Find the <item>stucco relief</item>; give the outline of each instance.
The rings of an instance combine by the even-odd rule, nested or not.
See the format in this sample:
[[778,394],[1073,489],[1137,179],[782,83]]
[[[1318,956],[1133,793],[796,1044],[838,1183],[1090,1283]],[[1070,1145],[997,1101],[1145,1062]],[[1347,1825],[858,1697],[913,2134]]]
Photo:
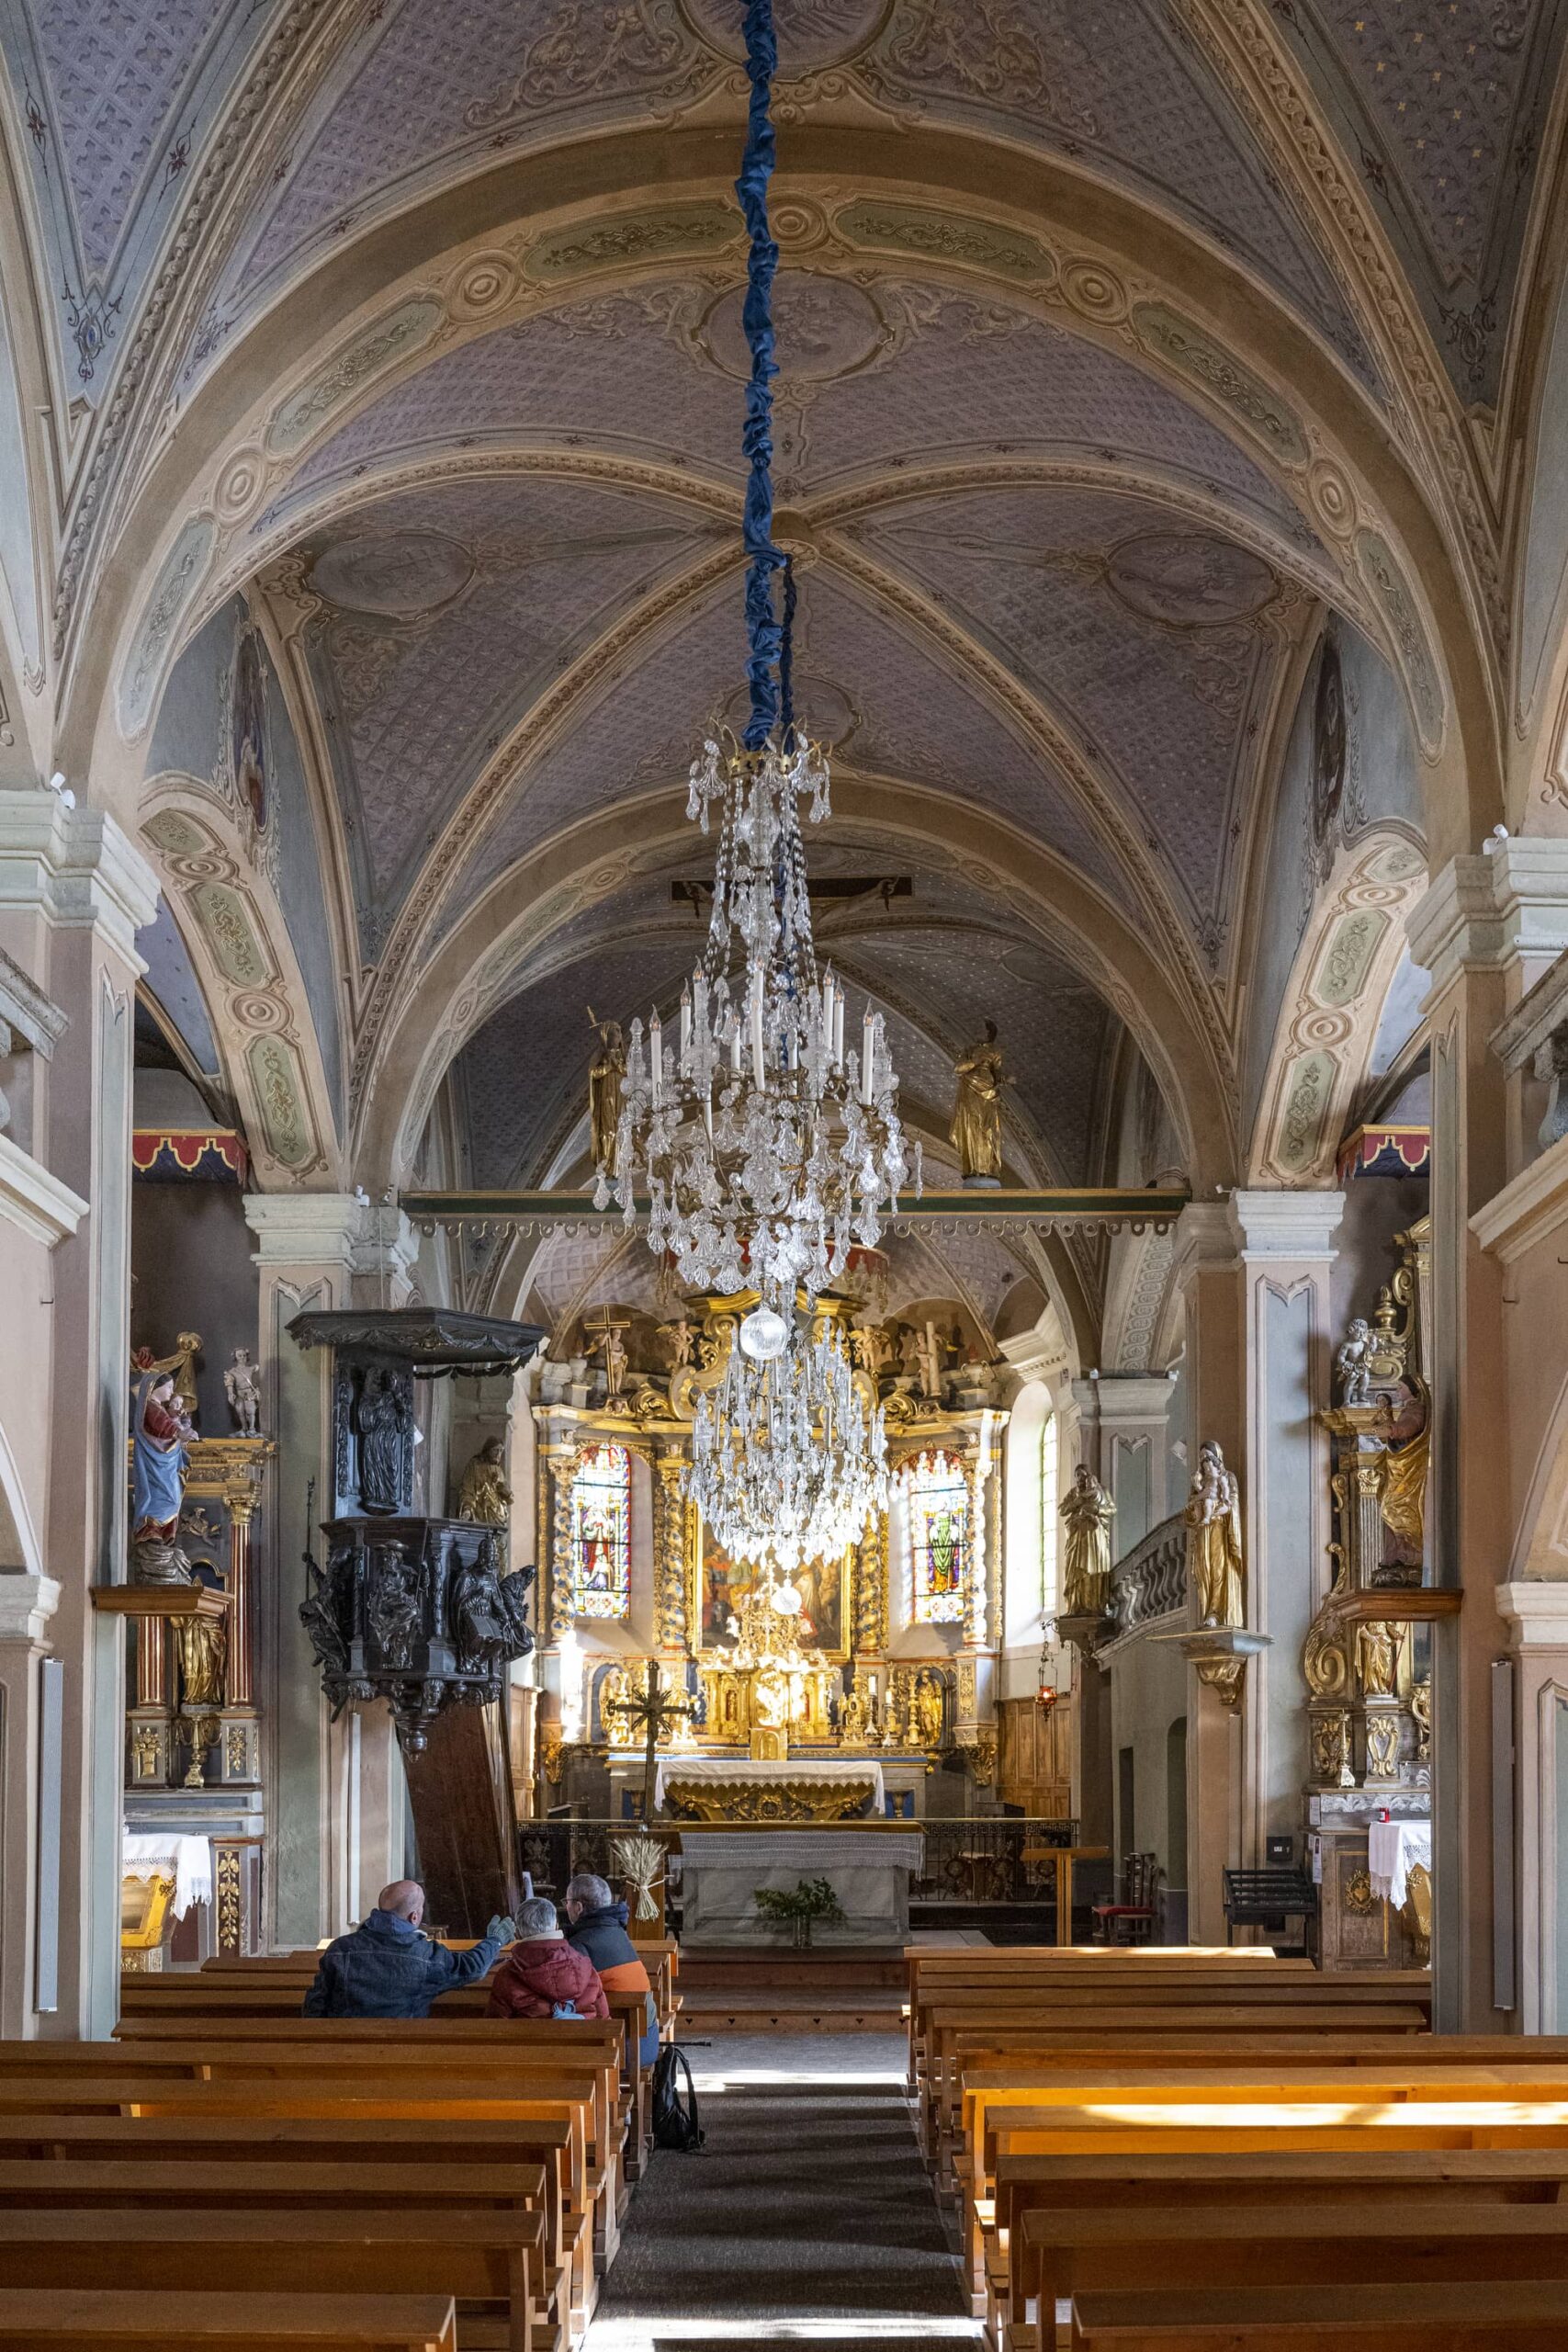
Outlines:
[[278,406],[267,433],[269,449],[284,456],[296,450],[377,375],[420,349],[434,335],[445,316],[443,304],[433,295],[413,297],[399,304],[389,314],[364,328],[329,362]]
[[217,528],[210,515],[199,514],[187,519],[161,566],[152,593],[137,625],[120,673],[117,708],[121,730],[128,740],[140,736],[151,719],[162,677],[184,622],[195,600],[213,548]]

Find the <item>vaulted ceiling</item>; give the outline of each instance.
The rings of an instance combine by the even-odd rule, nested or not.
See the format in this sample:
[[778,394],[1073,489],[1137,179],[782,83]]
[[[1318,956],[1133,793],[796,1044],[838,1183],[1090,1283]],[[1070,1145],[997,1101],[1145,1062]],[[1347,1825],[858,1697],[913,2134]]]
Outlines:
[[[1007,1148],[1020,1177],[1084,1182],[1103,1167],[1111,1078],[1129,1030],[1166,1092],[1194,1176],[1233,1161],[1258,874],[1292,713],[1327,608],[1387,661],[1428,763],[1451,741],[1456,668],[1442,614],[1469,630],[1478,678],[1501,658],[1497,528],[1478,441],[1499,393],[1563,35],[1563,0],[779,0],[777,533],[797,561],[799,707],[834,752],[836,819],[809,855],[824,876],[911,886],[823,901],[824,945],[888,1014],[913,1121],[939,1146],[955,1052],[993,1016],[1015,1072]],[[677,990],[700,924],[673,886],[702,877],[711,854],[682,824],[683,771],[711,722],[740,708],[740,221],[729,191],[744,102],[738,0],[0,0],[0,35],[60,440],[49,692],[94,695],[134,746],[181,643],[238,590],[264,626],[310,752],[349,1032],[351,1148],[373,1176],[405,1176],[425,1116],[448,1082],[468,1173],[496,1184],[581,1170],[588,1005],[623,1019]]]

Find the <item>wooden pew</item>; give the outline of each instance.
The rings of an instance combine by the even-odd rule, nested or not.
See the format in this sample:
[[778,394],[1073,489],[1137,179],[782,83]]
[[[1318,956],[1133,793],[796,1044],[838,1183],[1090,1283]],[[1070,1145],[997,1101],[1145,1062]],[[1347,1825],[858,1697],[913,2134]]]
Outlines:
[[1344,2287],[1182,2290],[1155,2293],[1089,2293],[1074,2301],[1071,2339],[1073,2352],[1317,2352],[1317,2347],[1343,2346],[1349,2352],[1562,2352],[1568,2340],[1568,2283],[1502,2280],[1475,2286],[1400,2284]]
[[[1252,2206],[1242,2203],[1030,2213],[1025,2220],[1026,2258],[1043,2314],[1084,2293],[1251,2285],[1311,2287],[1328,2278],[1337,2286],[1397,2279],[1467,2282],[1524,2278],[1568,2280],[1568,2210],[1559,2205],[1468,2205],[1450,2199],[1432,2207],[1412,2199],[1385,2203],[1373,2198],[1359,2202]],[[1011,2331],[1013,2352],[1024,2352],[1024,2331]],[[1049,2352],[1055,2331],[1035,2330]]]
[[168,2347],[210,2346],[214,2352],[457,2352],[454,2308],[450,2297],[333,2296],[311,2294],[162,2291],[158,2294],[55,2288],[45,2290],[0,2290],[0,2345],[9,2352],[168,2352]]
[[350,2167],[369,2180],[389,2168],[539,2164],[545,2172],[546,2276],[564,2272],[564,2319],[574,2337],[585,2328],[596,2298],[592,2237],[593,2210],[571,2171],[575,2136],[565,2120],[436,2120],[254,2117],[243,2114],[113,2116],[42,2109],[0,2114],[0,2161],[27,2165],[123,2160],[189,2167],[336,2165]]
[[[398,2212],[205,2211],[176,2206],[161,2211],[0,2211],[0,2289],[139,2289],[152,2301],[169,2288],[203,2275],[221,2276],[226,2291],[455,2296],[497,2308],[506,2323],[501,2338],[509,2352],[532,2352],[532,2311],[541,2259],[542,2222],[536,2215],[403,2210]],[[476,2344],[478,2333],[459,2327],[459,2340]]]

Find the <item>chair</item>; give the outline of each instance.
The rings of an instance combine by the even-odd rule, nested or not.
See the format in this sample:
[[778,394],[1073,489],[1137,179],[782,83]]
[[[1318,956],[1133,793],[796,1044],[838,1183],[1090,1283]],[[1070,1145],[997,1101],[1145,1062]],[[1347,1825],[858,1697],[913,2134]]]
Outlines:
[[1153,1852],[1136,1852],[1124,1855],[1122,1876],[1122,1900],[1091,1906],[1096,1939],[1111,1945],[1140,1945],[1149,1943],[1153,1933],[1158,1866]]

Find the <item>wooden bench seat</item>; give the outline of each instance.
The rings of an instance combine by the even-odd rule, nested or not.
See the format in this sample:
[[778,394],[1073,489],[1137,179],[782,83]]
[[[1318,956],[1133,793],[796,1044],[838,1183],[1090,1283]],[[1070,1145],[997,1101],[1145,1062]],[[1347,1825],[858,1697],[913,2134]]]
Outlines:
[[46,2290],[0,2290],[0,2345],[9,2352],[169,2352],[169,2347],[213,2346],[213,2352],[458,2352],[454,2309],[450,2297],[201,2292],[174,2289],[151,2297],[144,2292],[52,2288]]
[[1273,2287],[1311,2287],[1328,2278],[1337,2286],[1397,2279],[1472,2282],[1525,2278],[1568,2280],[1568,2209],[1559,2205],[1472,2205],[1449,2199],[1433,2208],[1409,2199],[1393,2205],[1364,2193],[1360,2200],[1320,2204],[1136,2206],[1106,2211],[1032,2211],[1024,2218],[1024,2267],[1042,2314],[1083,2293],[1248,2285],[1264,2278]]
[[[226,2291],[450,2296],[494,2308],[503,2319],[506,2352],[531,2352],[533,2301],[537,2290],[543,2229],[540,2216],[407,2209],[397,2212],[304,2212],[264,2208],[251,2212],[218,2212],[172,2206],[161,2211],[0,2210],[0,2289],[140,2289],[150,2300],[198,2276],[221,2277]],[[458,2348],[476,2341],[458,2318]]]
[[1568,2340],[1568,2284],[1557,2281],[1491,2281],[1475,2286],[1397,2284],[1179,2290],[1150,2293],[1088,2292],[1072,2305],[1072,2352],[1316,2352],[1319,2346],[1344,2346],[1346,2352],[1562,2352]]

